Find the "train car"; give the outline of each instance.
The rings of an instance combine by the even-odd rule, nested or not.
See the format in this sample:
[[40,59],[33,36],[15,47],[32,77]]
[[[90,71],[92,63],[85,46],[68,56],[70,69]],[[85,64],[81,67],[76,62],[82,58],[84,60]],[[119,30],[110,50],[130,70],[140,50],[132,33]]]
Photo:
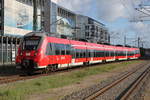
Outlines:
[[87,65],[95,63],[107,62],[112,61],[121,60],[136,59],[140,57],[140,55],[139,48],[134,48],[122,47],[106,45],[91,43],[78,41],[65,39],[58,38],[49,36],[47,33],[37,32],[31,32],[23,37],[22,41],[18,49],[18,53],[16,59],[17,68],[19,68],[28,72],[31,72],[42,69],[50,71],[54,71],[60,68],[64,68],[81,65]]

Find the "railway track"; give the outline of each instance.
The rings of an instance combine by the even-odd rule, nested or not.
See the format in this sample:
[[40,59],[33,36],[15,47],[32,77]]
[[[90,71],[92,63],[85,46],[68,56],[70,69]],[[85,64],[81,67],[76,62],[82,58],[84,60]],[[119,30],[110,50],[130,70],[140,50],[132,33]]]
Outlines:
[[14,77],[8,77],[0,78],[0,84],[4,84],[13,82],[21,80],[24,80],[25,78],[17,76],[12,76]]
[[[13,83],[14,82],[27,80],[32,79],[39,78],[40,77],[52,75],[65,72],[76,70],[80,70],[85,68],[86,67],[90,67],[88,66],[83,66],[85,67],[81,66],[80,67],[76,67],[65,69],[60,69],[54,72],[52,72],[45,74],[35,74],[30,76],[24,75],[19,76],[21,75],[15,75],[13,76],[0,78],[0,85],[3,84]],[[91,65],[89,66],[95,66],[95,64]],[[117,63],[115,62],[110,62],[113,63]],[[119,63],[121,62],[116,62]],[[109,64],[108,62],[107,64]],[[103,66],[103,63],[102,64]]]
[[129,87],[124,90],[116,99],[119,100],[127,100],[136,89],[140,84],[149,74],[150,70],[150,66],[136,79],[131,85],[130,83]]
[[45,74],[37,74],[29,76],[27,75],[20,75],[22,76],[18,75],[8,77],[0,78],[0,85],[4,84],[13,83],[14,82],[28,80],[33,79],[45,76],[50,76],[48,75],[56,74],[61,72],[63,71],[59,71],[57,72]]
[[[32,79],[39,78],[40,77],[52,75],[60,73],[67,72],[75,70],[80,70],[84,68],[86,68],[82,66],[83,67],[75,67],[71,68],[59,69],[53,72],[45,73],[47,74],[43,73],[38,73],[28,76],[30,75],[15,75],[13,76],[0,78],[0,86],[2,84],[6,84],[18,81],[20,81]],[[89,66],[85,66],[87,67]]]
[[[121,83],[125,80],[129,78],[130,76],[134,74],[138,71],[142,69],[141,65],[140,67],[139,67],[133,71],[127,73],[120,78],[114,81],[110,84],[104,87],[97,91],[96,91],[93,93],[84,98],[84,100],[98,100],[100,99],[96,99],[98,98],[102,95],[103,95],[108,91],[109,91],[114,87],[115,87]],[[129,84],[129,86],[122,91],[116,98],[115,96],[115,100],[128,100],[128,99],[130,96],[140,84],[145,78],[145,77],[149,75],[150,70],[150,66],[148,66],[131,84]]]
[[[13,83],[14,82],[27,80],[32,79],[39,78],[39,77],[51,75],[53,73],[48,73],[50,74],[39,74],[30,76],[22,75],[21,76],[17,75],[12,77],[8,77],[0,78],[0,85],[3,84]],[[57,71],[57,73],[58,73],[58,72]],[[55,74],[56,74],[56,73],[55,72]]]
[[[22,76],[18,75],[15,75],[13,76],[0,78],[0,85],[3,84],[12,83],[13,82],[26,80],[31,79],[37,78],[45,76],[47,76],[60,73],[71,71],[75,70],[79,70],[83,69],[87,67],[90,67],[88,66],[78,66],[80,67],[75,67],[69,68],[65,69],[67,68],[63,69],[58,69],[57,71],[53,72],[52,72],[45,74],[41,73],[43,74],[40,73],[29,76],[25,75],[20,75]],[[121,63],[119,61],[117,62],[110,62],[106,64],[113,63]],[[91,65],[89,66],[95,66],[95,64]],[[102,62],[101,64],[103,64]]]

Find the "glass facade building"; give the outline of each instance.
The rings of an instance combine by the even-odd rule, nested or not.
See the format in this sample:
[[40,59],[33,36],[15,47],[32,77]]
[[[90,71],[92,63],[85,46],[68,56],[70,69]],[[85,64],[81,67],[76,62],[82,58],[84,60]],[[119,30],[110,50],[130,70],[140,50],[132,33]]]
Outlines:
[[78,28],[76,34],[76,36],[74,36],[78,39],[84,39],[90,41],[88,42],[101,43],[105,43],[109,44],[109,34],[107,29],[105,25],[87,16],[79,15],[77,15],[77,21],[76,25]]
[[[55,33],[59,35],[64,35],[70,37],[72,36],[72,34],[74,31],[73,27],[75,27],[76,18],[74,13],[64,8],[59,6],[56,4],[52,2],[52,3],[47,0],[35,0],[37,1],[36,6],[37,6],[36,17],[35,17],[34,14],[34,7],[33,0],[4,0],[4,3],[2,2],[3,0],[1,0],[1,14],[0,18],[1,18],[3,22],[1,22],[0,26],[2,33],[1,31],[1,35],[12,36],[22,36],[29,32],[33,31],[34,29],[34,21],[35,19],[36,18],[36,30],[39,31],[43,31]],[[2,9],[3,8],[5,9]]]
[[[0,3],[0,29],[0,33],[1,35],[12,36],[22,36],[29,32],[36,30],[37,31],[43,31],[56,34],[56,36],[60,37],[63,36],[70,38],[77,39],[87,39],[91,42],[107,43],[108,39],[108,33],[106,27],[101,23],[87,16],[75,14],[75,13],[50,1],[51,0],[36,0],[38,2],[34,3],[33,2],[34,0],[1,0]],[[34,8],[36,4],[36,11]]]
[[4,0],[0,0],[0,35],[4,33]]
[[71,37],[73,36],[74,28],[76,24],[76,14],[70,11],[69,10],[62,7],[54,3],[51,3],[51,24],[50,24],[52,34],[53,33],[55,33],[60,36],[63,35],[68,36],[66,37]]
[[[17,53],[17,49],[21,39],[20,37],[21,37],[27,33],[35,30],[49,32],[50,34],[53,33],[58,37],[68,38],[75,39],[86,39],[91,40],[88,42],[107,43],[108,39],[107,37],[108,35],[107,29],[100,23],[95,20],[94,20],[87,16],[83,16],[83,15],[79,16],[73,12],[67,9],[47,0],[36,0],[38,2],[34,3],[33,2],[34,0],[0,0],[0,65],[11,63],[15,61],[15,57]],[[37,8],[36,10],[33,8]]]
[[[1,21],[3,21],[1,25],[3,26],[3,32],[1,32],[1,35],[12,36],[22,36],[29,32],[33,31],[33,1],[31,0],[4,0],[3,5],[2,3],[2,7],[5,9],[2,9],[3,15],[1,18],[4,19]],[[40,30],[41,28],[41,17],[39,17],[41,16],[37,17],[37,29]],[[39,5],[37,5],[38,7],[37,14],[40,15],[41,13],[41,9],[40,11]]]
[[57,20],[59,20],[57,24],[57,33],[61,35],[61,34],[64,35],[69,36],[67,37],[72,37],[73,35],[74,29],[76,25],[76,15],[70,11],[64,8],[58,6],[57,13]]

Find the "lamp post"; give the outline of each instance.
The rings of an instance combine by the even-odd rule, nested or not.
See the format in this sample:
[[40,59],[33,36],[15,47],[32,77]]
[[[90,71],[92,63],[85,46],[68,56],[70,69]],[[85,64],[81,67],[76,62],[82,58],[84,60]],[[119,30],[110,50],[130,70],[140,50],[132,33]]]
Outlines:
[[33,0],[33,31],[37,31],[37,0]]
[[51,0],[44,0],[44,31],[50,33],[51,33]]

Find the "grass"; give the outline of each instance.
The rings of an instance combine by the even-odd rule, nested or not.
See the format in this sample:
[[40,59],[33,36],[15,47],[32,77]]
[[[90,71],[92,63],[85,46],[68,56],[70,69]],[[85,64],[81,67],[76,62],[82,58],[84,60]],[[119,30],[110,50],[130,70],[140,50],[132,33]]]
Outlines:
[[130,61],[128,62],[114,63],[102,65],[97,65],[94,67],[90,67],[83,69],[79,71],[75,71],[64,73],[59,74],[55,75],[51,75],[46,77],[42,77],[37,79],[30,80],[22,82],[14,83],[10,84],[6,86],[0,86],[0,100],[23,100],[27,97],[26,96],[36,93],[39,93],[44,92],[48,90],[53,88],[57,88],[73,84],[74,83],[79,82],[85,78],[92,75],[100,74],[106,72],[112,71],[114,69],[122,67],[129,66],[130,64],[139,63],[143,61]]

